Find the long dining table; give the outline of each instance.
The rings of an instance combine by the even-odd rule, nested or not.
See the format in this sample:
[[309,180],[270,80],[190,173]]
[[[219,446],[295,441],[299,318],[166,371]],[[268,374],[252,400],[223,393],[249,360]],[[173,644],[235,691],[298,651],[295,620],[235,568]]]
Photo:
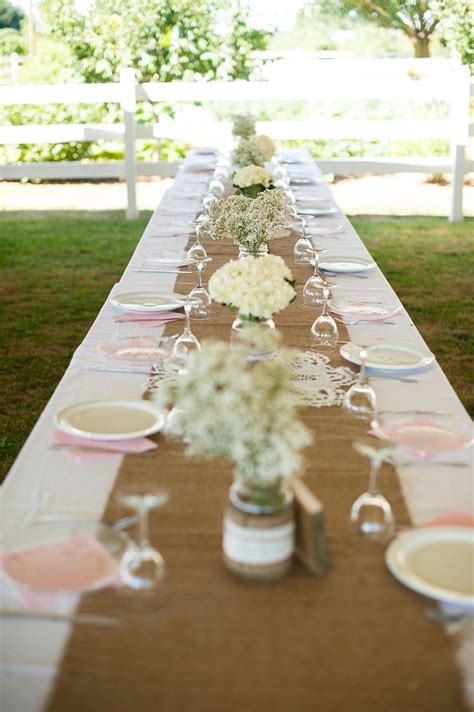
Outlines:
[[[98,459],[72,458],[68,452],[50,447],[54,413],[73,402],[115,398],[136,400],[144,397],[146,376],[142,373],[109,371],[97,357],[97,345],[116,335],[118,310],[107,299],[24,445],[1,489],[2,534],[46,514],[112,521],[125,514],[113,495],[118,484],[153,479],[168,487],[170,504],[152,516],[152,539],[165,557],[167,568],[166,597],[158,616],[134,616],[115,629],[33,618],[1,618],[1,708],[4,712],[156,710],[160,712],[223,711],[330,712],[346,708],[354,712],[451,711],[468,709],[474,699],[473,644],[468,627],[451,627],[429,620],[425,614],[435,603],[403,587],[386,569],[383,545],[356,543],[346,535],[350,504],[366,487],[368,464],[351,449],[357,426],[363,434],[368,425],[350,423],[339,406],[303,407],[302,416],[315,438],[307,453],[306,483],[324,503],[331,569],[325,577],[314,576],[296,561],[286,578],[268,585],[243,582],[225,570],[221,557],[222,515],[232,474],[228,464],[185,458],[181,446],[157,435],[157,449],[147,458],[116,455]],[[174,181],[149,222],[122,277],[110,293],[149,289],[187,294],[194,285],[196,274],[145,273],[137,270],[150,250],[184,250],[192,241],[193,225],[216,162],[216,152],[193,150],[184,160]],[[473,484],[469,451],[458,465],[437,466],[422,460],[400,468],[384,464],[379,481],[401,527],[422,526],[450,512],[473,510]],[[312,181],[296,189],[307,203],[325,201],[337,210],[318,219],[317,247],[331,254],[371,258],[368,250],[338,206],[312,157],[305,150],[282,150],[290,177]],[[409,382],[389,378],[373,379],[379,409],[430,409],[450,412],[470,422],[469,416],[437,362]],[[275,319],[284,343],[301,351],[310,350],[310,326],[317,312],[302,305],[301,289],[312,267],[293,263],[294,234],[271,242],[271,252],[285,258],[298,282],[298,299]],[[409,343],[429,355],[429,349],[404,307],[389,323],[375,322],[340,325],[340,340],[382,343]],[[361,277],[349,274],[335,277],[343,294],[401,304],[379,267]],[[209,321],[192,321],[193,332],[200,338],[229,338],[232,313],[215,304]],[[69,600],[61,613],[94,612],[98,595],[102,611],[115,610],[117,592],[106,591]],[[204,242],[213,260],[205,275],[236,256],[236,247],[230,241]],[[2,589],[2,610],[26,605]],[[347,366],[338,350],[330,355],[332,367]],[[168,335],[181,329],[175,322],[165,328]]]

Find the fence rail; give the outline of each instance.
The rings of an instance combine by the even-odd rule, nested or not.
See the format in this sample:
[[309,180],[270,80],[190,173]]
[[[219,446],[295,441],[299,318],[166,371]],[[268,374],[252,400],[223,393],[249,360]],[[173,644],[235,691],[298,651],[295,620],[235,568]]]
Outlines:
[[347,74],[337,82],[327,74],[311,84],[306,77],[296,80],[277,82],[181,82],[137,84],[134,69],[122,69],[120,82],[105,84],[29,85],[0,85],[0,105],[104,103],[120,103],[124,122],[111,124],[9,125],[0,126],[0,144],[41,143],[119,139],[124,141],[125,160],[105,163],[59,162],[28,163],[0,166],[0,179],[37,178],[125,178],[127,182],[127,218],[137,217],[136,194],[137,175],[175,175],[177,164],[161,161],[146,163],[136,161],[136,139],[175,139],[197,144],[214,143],[229,136],[230,122],[167,120],[147,125],[136,124],[137,101],[164,102],[172,105],[191,102],[296,101],[350,101],[360,99],[390,100],[409,99],[415,101],[442,100],[450,104],[449,118],[430,120],[349,120],[345,119],[259,122],[258,129],[278,140],[285,139],[449,139],[451,147],[451,157],[402,158],[398,157],[321,159],[318,163],[323,171],[336,173],[451,172],[452,179],[451,221],[463,220],[462,195],[465,171],[474,170],[474,161],[466,161],[466,145],[473,132],[469,123],[470,79],[467,67],[457,67],[435,79],[393,78],[389,80],[353,77]]

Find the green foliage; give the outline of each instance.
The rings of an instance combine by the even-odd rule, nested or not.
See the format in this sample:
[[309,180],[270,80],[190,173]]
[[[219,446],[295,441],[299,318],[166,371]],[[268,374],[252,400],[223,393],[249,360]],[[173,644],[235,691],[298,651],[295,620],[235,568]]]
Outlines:
[[64,41],[71,51],[71,58],[86,82],[108,82],[118,80],[120,67],[131,66],[135,68],[141,82],[206,79],[248,79],[255,68],[255,63],[250,54],[253,49],[265,49],[267,41],[267,33],[248,27],[248,9],[238,0],[163,0],[159,3],[154,0],[95,0],[84,14],[77,11],[74,0],[43,0],[43,13],[50,26],[52,35]]
[[351,14],[377,24],[379,26],[384,28],[400,30],[407,36],[413,45],[415,57],[428,57],[430,53],[430,39],[436,27],[438,21],[431,10],[429,0],[308,0],[305,11],[310,13],[316,7],[326,12],[335,13],[343,17]]
[[470,0],[435,0],[432,3],[432,9],[439,22],[439,31],[441,35],[442,41],[449,49],[454,51],[459,57],[462,63],[469,66],[472,74],[474,71],[474,17],[473,6]]
[[26,54],[26,49],[24,36],[21,31],[11,28],[2,28],[0,31],[0,56],[6,56],[15,53],[23,55]]
[[19,30],[21,26],[21,22],[24,17],[23,11],[19,8],[15,6],[8,0],[0,0],[0,28],[13,28],[11,29]]

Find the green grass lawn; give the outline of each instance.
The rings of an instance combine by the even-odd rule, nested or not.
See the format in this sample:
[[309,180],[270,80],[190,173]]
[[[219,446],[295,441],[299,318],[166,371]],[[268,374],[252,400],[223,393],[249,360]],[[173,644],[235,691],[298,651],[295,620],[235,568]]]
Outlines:
[[[0,389],[3,395],[0,414],[0,477],[6,473],[68,364],[73,351],[82,339],[114,283],[119,279],[149,216],[144,214],[139,221],[126,222],[119,212],[99,213],[8,213],[0,217],[1,272],[0,295],[2,324],[1,339]],[[404,303],[468,409],[474,413],[473,381],[474,371],[472,355],[473,320],[471,276],[473,272],[472,221],[450,226],[444,218],[356,218],[353,223]]]

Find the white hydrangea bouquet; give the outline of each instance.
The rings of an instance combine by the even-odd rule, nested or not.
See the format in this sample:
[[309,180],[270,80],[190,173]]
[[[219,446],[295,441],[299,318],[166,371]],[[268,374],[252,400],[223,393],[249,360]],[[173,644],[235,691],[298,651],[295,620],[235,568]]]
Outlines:
[[239,114],[232,116],[232,123],[233,121],[232,131],[233,135],[240,138],[246,139],[257,133],[256,132],[256,119],[253,115],[249,114]]
[[253,165],[263,166],[266,162],[270,161],[276,152],[276,147],[272,139],[265,135],[254,135],[247,139],[242,139],[234,152],[233,157],[235,164],[241,167]]
[[252,165],[241,168],[234,174],[233,181],[233,185],[237,193],[250,198],[255,198],[260,193],[266,190],[275,188],[272,181],[272,176],[265,168],[256,165]]
[[292,212],[286,203],[284,194],[278,190],[266,190],[253,199],[244,196],[236,195],[213,202],[210,208],[209,233],[211,238],[217,240],[226,238],[231,239],[249,254],[256,256],[266,249],[266,243],[270,240],[281,236],[282,230],[288,226],[292,218]]
[[179,418],[171,419],[169,433],[181,436],[187,444],[186,455],[212,459],[222,457],[230,461],[235,467],[236,478],[257,501],[262,492],[278,494],[287,479],[302,468],[301,450],[311,442],[310,432],[297,418],[296,401],[292,382],[291,355],[283,350],[274,360],[252,363],[247,360],[245,345],[230,349],[224,342],[204,341],[201,351],[191,354],[186,373],[162,384],[158,395],[161,404],[179,410]]
[[296,298],[295,283],[291,272],[281,257],[273,255],[266,255],[258,259],[250,256],[238,260],[230,261],[214,272],[209,281],[209,292],[212,299],[238,313],[241,318],[256,321],[269,319],[275,314],[286,308]]

